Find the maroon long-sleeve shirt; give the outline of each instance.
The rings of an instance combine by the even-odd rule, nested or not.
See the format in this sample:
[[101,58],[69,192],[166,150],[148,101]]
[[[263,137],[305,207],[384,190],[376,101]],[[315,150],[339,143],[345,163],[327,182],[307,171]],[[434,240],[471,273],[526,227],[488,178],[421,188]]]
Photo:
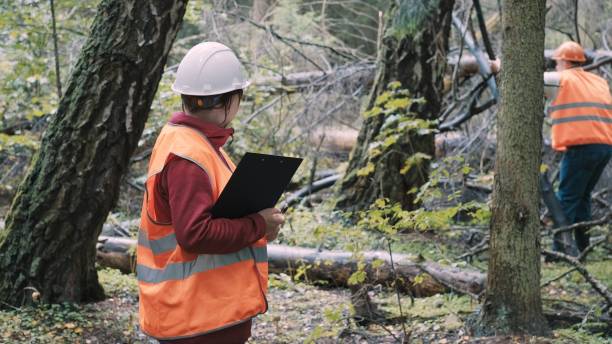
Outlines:
[[[211,210],[214,204],[212,197],[212,189],[209,178],[205,171],[192,162],[177,156],[171,156],[161,173],[155,185],[156,211],[161,222],[172,222],[178,244],[187,251],[202,254],[224,254],[238,251],[254,243],[265,235],[265,219],[257,213],[238,219],[212,218]],[[222,158],[219,150],[233,134],[233,129],[222,128],[181,112],[173,114],[170,123],[188,126],[201,132],[206,136]],[[244,343],[251,335],[251,320],[244,323],[206,335],[174,341],[163,341],[162,343],[198,344],[213,343]]]

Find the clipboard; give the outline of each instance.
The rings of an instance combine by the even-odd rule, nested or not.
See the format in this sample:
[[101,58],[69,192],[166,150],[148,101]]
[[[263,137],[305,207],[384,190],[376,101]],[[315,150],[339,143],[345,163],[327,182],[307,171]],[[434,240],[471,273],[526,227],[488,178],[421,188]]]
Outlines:
[[275,206],[303,159],[290,157],[247,152],[242,158],[211,211],[213,218],[240,218],[267,208],[271,208]]

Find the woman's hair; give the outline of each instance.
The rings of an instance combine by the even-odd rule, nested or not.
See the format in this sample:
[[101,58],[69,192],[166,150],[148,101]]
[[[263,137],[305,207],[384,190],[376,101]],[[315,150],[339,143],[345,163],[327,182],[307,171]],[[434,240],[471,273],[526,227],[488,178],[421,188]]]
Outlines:
[[242,88],[218,95],[204,96],[181,95],[184,111],[186,108],[188,112],[194,114],[204,110],[209,110],[219,108],[224,108],[226,115],[232,103],[233,95],[238,94],[241,99],[243,92]]

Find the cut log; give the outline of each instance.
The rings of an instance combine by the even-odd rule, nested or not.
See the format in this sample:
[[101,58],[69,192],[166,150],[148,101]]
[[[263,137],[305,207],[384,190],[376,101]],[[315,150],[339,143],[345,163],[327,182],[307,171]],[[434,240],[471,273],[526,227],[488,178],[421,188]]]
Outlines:
[[[317,89],[335,81],[341,81],[347,79],[355,80],[360,79],[364,85],[370,86],[373,82],[375,71],[375,64],[359,62],[355,64],[342,67],[326,71],[312,71],[298,72],[281,76],[262,77],[254,80],[254,86],[267,89],[272,93],[276,93],[285,92],[289,93],[309,89]],[[459,76],[468,76],[478,73],[481,68],[486,68],[486,66],[481,66],[474,55],[466,52],[462,55],[460,61],[457,56],[448,56],[447,63],[452,66],[459,63]],[[587,60],[587,65],[596,62],[611,63],[607,59],[612,57],[612,52],[604,50],[587,50],[585,53]],[[554,61],[552,57],[554,50],[545,50],[545,61],[548,69],[554,68]],[[476,47],[474,42],[470,47]],[[482,63],[487,62],[484,59]]]
[[135,271],[135,256],[136,240],[122,237],[114,237],[100,236],[98,240],[96,256],[97,263],[104,267],[114,268],[119,270],[123,273],[130,273]]
[[360,80],[360,84],[367,85],[371,85],[374,78],[375,65],[371,63],[358,63],[349,65],[326,71],[313,71],[299,72],[291,74],[267,77],[255,79],[253,83],[257,87],[265,89],[272,94],[284,92],[289,93],[303,91],[309,89],[318,89],[332,83],[339,83]]
[[[402,254],[393,254],[398,285],[401,291],[410,293],[416,297],[424,297],[446,292],[450,290],[475,296],[481,293],[484,288],[485,280],[485,275],[477,271],[442,265],[434,262],[415,262],[410,256]],[[357,270],[357,260],[351,252],[335,251],[319,251],[315,249],[280,245],[268,245],[269,270],[273,273],[283,273],[294,275],[298,270],[305,271],[305,277],[308,281],[321,282],[334,286],[348,286],[349,277]],[[101,266],[119,269],[123,272],[134,272],[134,256],[136,240],[123,238],[101,237],[98,246],[98,262]],[[390,287],[395,281],[388,253],[383,251],[371,251],[363,253],[362,260],[365,264],[366,281],[371,284],[382,284]]]

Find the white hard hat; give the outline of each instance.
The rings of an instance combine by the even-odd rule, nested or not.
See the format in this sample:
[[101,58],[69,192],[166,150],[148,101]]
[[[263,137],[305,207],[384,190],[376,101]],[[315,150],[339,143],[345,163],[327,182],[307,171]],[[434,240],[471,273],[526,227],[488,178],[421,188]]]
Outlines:
[[240,89],[246,88],[250,83],[247,79],[243,70],[241,63],[231,49],[221,43],[213,42],[203,42],[191,48],[179,64],[175,81],[172,86],[172,90],[180,94],[201,96],[216,95]]

